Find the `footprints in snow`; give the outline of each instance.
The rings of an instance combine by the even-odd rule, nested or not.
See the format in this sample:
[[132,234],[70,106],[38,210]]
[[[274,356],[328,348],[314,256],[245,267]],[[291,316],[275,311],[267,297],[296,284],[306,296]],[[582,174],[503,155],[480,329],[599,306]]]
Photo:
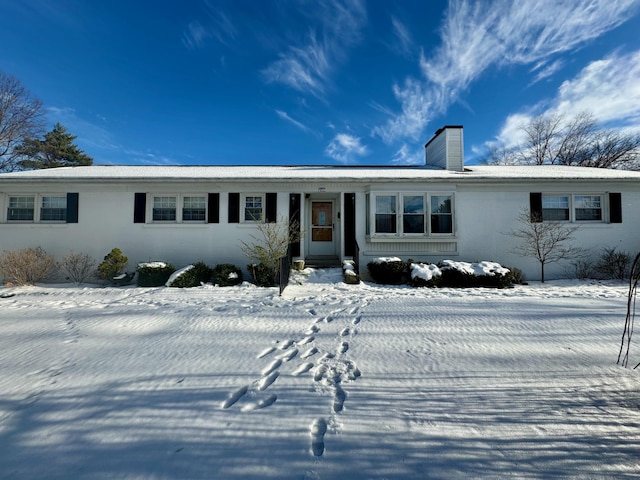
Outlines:
[[[330,311],[325,315],[319,315],[317,308],[311,307],[305,311],[315,318],[299,339],[289,339],[263,349],[256,355],[256,359],[260,360],[272,355],[272,360],[261,369],[259,379],[232,392],[221,404],[221,408],[228,409],[240,403],[240,411],[249,412],[269,407],[277,401],[279,395],[273,394],[265,396],[259,392],[267,391],[281,376],[281,372],[287,363],[299,358],[301,362],[290,371],[291,377],[300,377],[309,373],[318,394],[329,394],[331,399],[329,419],[319,418],[310,425],[311,451],[315,457],[323,456],[325,449],[324,437],[328,429],[328,422],[333,424],[333,417],[343,412],[348,395],[344,385],[361,377],[361,373],[355,362],[344,358],[349,349],[348,339],[357,334],[355,326],[360,324],[362,316],[358,314],[362,306],[354,306],[348,310],[344,307]],[[327,334],[324,324],[331,330],[330,324],[339,320],[349,320],[343,316],[346,312],[350,318],[350,324],[342,328],[335,326],[338,339],[337,347],[332,351],[325,351],[313,362],[312,357],[321,353],[318,337]]]

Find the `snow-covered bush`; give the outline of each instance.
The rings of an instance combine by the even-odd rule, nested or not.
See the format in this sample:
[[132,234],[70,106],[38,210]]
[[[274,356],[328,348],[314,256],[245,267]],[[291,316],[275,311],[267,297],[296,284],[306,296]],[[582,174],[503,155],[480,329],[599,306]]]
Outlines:
[[441,286],[452,287],[494,287],[503,288],[512,284],[512,276],[510,270],[495,262],[484,261],[473,263],[448,260],[444,260],[438,263],[438,267],[442,273],[440,282]]
[[213,270],[212,280],[214,284],[222,287],[227,286],[233,286],[241,284],[243,280],[243,275],[241,269],[232,264],[218,264]]
[[157,262],[139,263],[136,269],[138,276],[138,285],[142,287],[155,287],[165,285],[171,275],[176,269],[172,264],[163,262],[155,261]]
[[[418,262],[410,264],[410,285],[418,287],[453,287],[457,288],[474,287],[491,287],[504,288],[514,283],[515,277],[511,270],[503,267],[499,263],[485,261],[473,263],[448,260],[444,260],[436,264],[422,263]],[[520,270],[514,269],[519,275],[519,283],[524,283],[524,279]]]
[[397,257],[379,257],[367,263],[367,266],[369,273],[375,282],[381,284],[401,284],[403,282],[407,267],[406,263],[401,259]]
[[190,288],[199,286],[210,281],[212,273],[212,269],[203,262],[198,262],[173,272],[166,283],[166,287]]
[[53,269],[55,265],[55,258],[51,255],[47,253],[40,247],[30,247],[25,249],[10,251],[5,251],[0,257],[0,272],[6,281],[12,282],[17,285],[27,285],[36,283],[46,278]]
[[437,287],[440,283],[442,273],[440,269],[436,264],[422,263],[410,263],[410,277],[409,281],[410,285],[417,287]]

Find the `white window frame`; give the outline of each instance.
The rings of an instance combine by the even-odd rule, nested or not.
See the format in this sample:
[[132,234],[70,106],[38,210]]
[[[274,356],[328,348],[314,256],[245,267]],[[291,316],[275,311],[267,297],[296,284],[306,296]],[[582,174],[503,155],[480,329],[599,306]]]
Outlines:
[[[432,191],[428,192],[422,191],[372,191],[367,193],[366,198],[367,222],[367,234],[370,238],[406,240],[409,239],[420,239],[424,240],[429,238],[452,237],[455,235],[455,216],[454,193],[449,191],[443,192]],[[431,208],[434,197],[449,197],[451,200],[451,232],[433,232],[431,220],[433,214]],[[422,210],[423,232],[405,232],[405,215],[420,215],[409,212],[405,213],[405,198],[410,197],[423,197]],[[395,215],[395,232],[378,232],[376,229],[377,221],[376,223],[377,215]],[[378,197],[395,197],[395,213],[378,213],[377,207]]]
[[[266,194],[262,193],[242,193],[240,201],[240,223],[251,224],[260,223],[264,223],[265,221],[266,198]],[[250,207],[247,206],[247,200],[253,198],[260,198],[260,218],[247,218],[247,211]]]
[[[4,219],[4,222],[14,224],[36,224],[40,223],[51,224],[67,224],[67,193],[9,193],[5,195],[6,201],[4,210],[0,218]],[[19,219],[11,219],[9,215],[9,210],[11,207],[11,198],[29,198],[33,200],[32,215],[32,219],[25,220]],[[64,198],[65,210],[64,219],[58,220],[43,220],[44,198]]]
[[[208,209],[207,194],[199,193],[188,193],[184,194],[168,193],[151,193],[147,214],[147,218],[151,219],[150,223],[157,224],[203,224],[207,222]],[[160,198],[173,198],[175,202],[175,219],[171,220],[158,220],[154,219],[154,213],[156,200]],[[204,198],[204,216],[202,220],[184,220],[185,199],[195,197]]]
[[[608,219],[608,214],[607,195],[603,193],[542,193],[542,222],[573,223],[586,224],[598,224],[607,223]],[[553,198],[552,197],[567,198],[567,206],[568,214],[566,219],[551,219],[545,218],[544,213],[545,208],[544,205],[545,198]],[[582,208],[588,209],[586,207],[578,207],[579,200],[583,197],[599,197],[599,207],[591,207],[600,210],[600,219],[578,219],[577,211]],[[563,209],[563,207],[556,207],[559,209]]]

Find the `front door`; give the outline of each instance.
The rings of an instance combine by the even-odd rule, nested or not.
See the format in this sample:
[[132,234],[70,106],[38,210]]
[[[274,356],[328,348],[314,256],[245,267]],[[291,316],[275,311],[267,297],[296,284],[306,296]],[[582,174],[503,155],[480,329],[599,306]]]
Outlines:
[[334,202],[330,200],[323,200],[321,201],[311,201],[311,227],[309,247],[309,255],[314,256],[336,256],[334,206]]

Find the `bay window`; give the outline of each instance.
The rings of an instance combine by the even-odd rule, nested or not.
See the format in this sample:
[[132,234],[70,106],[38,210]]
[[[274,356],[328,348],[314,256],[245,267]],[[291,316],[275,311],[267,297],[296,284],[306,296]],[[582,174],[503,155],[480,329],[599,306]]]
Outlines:
[[367,234],[375,237],[388,238],[400,237],[405,238],[417,238],[443,234],[453,234],[453,194],[432,194],[420,192],[392,193],[372,192],[367,195]]

